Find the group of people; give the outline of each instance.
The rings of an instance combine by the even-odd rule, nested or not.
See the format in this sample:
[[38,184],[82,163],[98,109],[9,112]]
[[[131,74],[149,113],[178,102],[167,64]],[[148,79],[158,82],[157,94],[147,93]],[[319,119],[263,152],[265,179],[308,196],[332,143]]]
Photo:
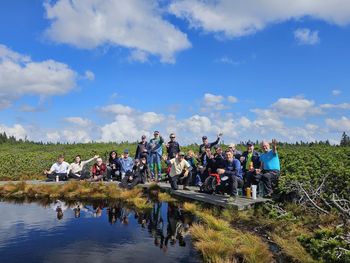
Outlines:
[[[202,136],[202,143],[199,147],[198,154],[191,150],[186,153],[182,151],[174,133],[171,133],[167,143],[157,130],[152,139],[148,142],[144,134],[139,141],[134,159],[129,156],[129,150],[124,150],[121,158],[116,151],[111,151],[105,164],[101,157],[97,156],[82,162],[80,155],[76,156],[74,162],[70,164],[64,161],[64,156],[59,156],[57,162],[52,165],[51,169],[44,171],[49,180],[65,180],[69,178],[94,181],[107,180],[115,180],[120,181],[120,186],[124,188],[131,188],[140,183],[151,181],[169,180],[172,189],[177,190],[178,184],[182,184],[184,190],[189,190],[188,185],[198,185],[202,191],[224,193],[236,196],[240,187],[243,191],[252,185],[260,185],[266,197],[271,196],[274,186],[278,180],[280,173],[280,164],[277,149],[277,141],[272,139],[272,149],[269,142],[263,141],[261,146],[263,151],[261,154],[254,150],[254,143],[249,140],[246,144],[246,151],[242,152],[237,150],[235,144],[231,144],[225,151],[219,144],[222,134],[219,134],[216,140],[210,143],[206,136]],[[166,177],[162,179],[162,160],[167,164]],[[86,169],[86,164],[95,161],[90,170]],[[163,145],[166,151],[163,156]]]

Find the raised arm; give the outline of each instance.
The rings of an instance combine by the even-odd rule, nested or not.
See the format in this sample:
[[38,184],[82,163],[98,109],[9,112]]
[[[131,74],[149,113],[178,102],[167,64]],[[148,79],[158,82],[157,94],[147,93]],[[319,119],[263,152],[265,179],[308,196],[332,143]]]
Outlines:
[[274,139],[272,141],[272,149],[274,153],[277,153],[277,141],[278,140]]

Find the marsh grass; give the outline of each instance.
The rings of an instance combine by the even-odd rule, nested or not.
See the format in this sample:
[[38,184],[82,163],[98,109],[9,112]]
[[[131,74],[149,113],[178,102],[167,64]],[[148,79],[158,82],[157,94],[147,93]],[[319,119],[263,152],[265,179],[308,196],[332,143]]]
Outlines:
[[217,216],[210,209],[202,209],[195,204],[189,203],[185,203],[183,207],[185,211],[189,212],[197,216],[202,224],[197,224],[191,227],[191,234],[195,241],[194,246],[202,253],[204,261],[216,263],[243,261],[243,262],[258,263],[272,262],[272,255],[267,244],[262,241],[258,236],[250,233],[244,233],[236,229],[227,221]]

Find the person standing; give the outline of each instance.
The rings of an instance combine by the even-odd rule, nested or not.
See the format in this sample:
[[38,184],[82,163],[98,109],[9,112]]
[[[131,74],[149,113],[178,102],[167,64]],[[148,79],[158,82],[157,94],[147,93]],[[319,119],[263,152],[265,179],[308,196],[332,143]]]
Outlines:
[[211,143],[208,142],[208,140],[207,136],[203,136],[202,138],[202,142],[204,142],[200,145],[199,150],[199,156],[201,156],[205,151],[206,146],[209,146],[210,149],[214,146],[218,144],[222,135],[221,133],[219,134],[218,135],[216,141],[215,141]]
[[[160,135],[159,131],[154,131],[154,138],[151,139],[149,144],[150,154],[150,159],[151,179],[154,180],[159,181],[161,177],[161,162],[163,151],[162,147],[164,142],[164,138]],[[157,169],[157,174],[156,171],[156,167]]]
[[180,151],[180,147],[178,142],[174,140],[176,139],[176,137],[174,133],[171,133],[169,137],[170,137],[170,141],[166,144],[167,156],[168,160],[175,158],[176,156]]
[[148,145],[148,141],[147,143],[146,136],[144,135],[141,136],[141,141],[138,143],[135,155],[135,159],[142,159],[140,158],[144,155],[145,151],[147,154]]

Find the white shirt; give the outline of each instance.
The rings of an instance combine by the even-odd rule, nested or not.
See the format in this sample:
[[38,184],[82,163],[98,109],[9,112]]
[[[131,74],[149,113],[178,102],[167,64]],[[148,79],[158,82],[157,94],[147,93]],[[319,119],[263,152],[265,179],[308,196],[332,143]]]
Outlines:
[[172,177],[176,175],[181,174],[184,169],[190,167],[190,165],[184,158],[181,162],[176,158],[174,158],[170,160],[169,161],[171,165],[171,169],[169,175]]
[[70,164],[70,172],[74,174],[78,173],[78,172],[82,171],[83,167],[88,163],[94,160],[96,158],[91,158],[91,159],[84,161],[79,162],[81,163],[75,163],[75,162]]
[[66,162],[62,162],[60,165],[57,161],[56,163],[54,163],[50,169],[50,172],[61,173],[68,173],[69,168],[69,164]]

